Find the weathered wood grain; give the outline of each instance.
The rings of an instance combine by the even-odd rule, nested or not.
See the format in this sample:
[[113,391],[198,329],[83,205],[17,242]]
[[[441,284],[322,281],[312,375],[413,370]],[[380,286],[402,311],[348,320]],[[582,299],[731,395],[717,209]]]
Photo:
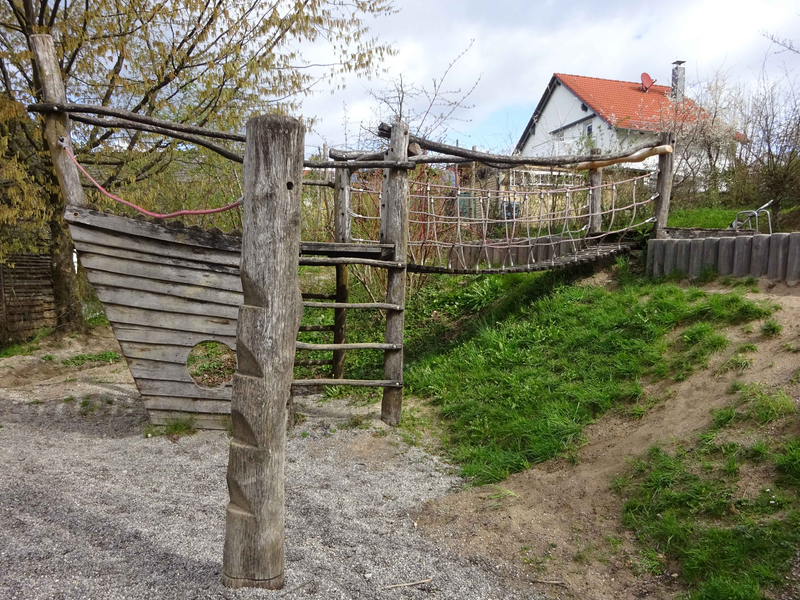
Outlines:
[[80,253],[89,253],[95,255],[103,255],[118,258],[132,260],[138,262],[189,268],[199,270],[231,274],[238,278],[239,271],[238,267],[227,266],[209,262],[182,259],[170,257],[163,254],[140,252],[117,247],[73,240],[76,249]]
[[229,384],[222,387],[212,388],[202,387],[193,382],[189,383],[185,382],[155,380],[140,378],[135,380],[139,391],[142,395],[153,396],[164,396],[194,398],[222,400],[230,400],[232,387]]
[[92,284],[98,297],[104,305],[111,304],[192,315],[200,315],[230,319],[236,319],[238,311],[237,306],[201,302],[177,297],[129,289],[112,288],[97,284]]
[[161,329],[155,327],[115,324],[113,327],[116,339],[120,342],[141,342],[153,344],[162,344],[193,347],[203,341],[215,341],[223,343],[235,350],[236,340],[234,336],[225,336],[208,333],[190,332],[181,330]]
[[232,292],[213,287],[196,286],[113,273],[91,270],[87,268],[87,275],[93,286],[102,286],[141,291],[149,291],[153,293],[209,303],[226,305],[238,308],[244,296],[240,293]]
[[230,337],[235,335],[237,323],[235,319],[229,319],[151,310],[135,307],[116,305],[108,305],[104,307],[108,320],[115,324],[125,324],[157,327],[161,328],[226,336]]
[[150,411],[178,411],[181,413],[201,413],[213,415],[230,415],[230,402],[222,400],[212,400],[193,398],[183,398],[163,396],[142,396],[143,405]]
[[247,124],[247,139],[244,163],[244,222],[241,270],[244,300],[239,313],[237,333],[238,368],[233,380],[231,415],[233,430],[227,475],[230,500],[226,513],[226,531],[223,555],[223,583],[230,587],[252,587],[279,589],[284,585],[284,470],[285,440],[291,397],[295,343],[302,315],[299,276],[301,189],[305,128],[299,121],[286,116],[268,115],[250,119]]
[[[408,173],[404,169],[386,168],[383,175],[381,233],[380,238],[382,243],[395,245],[395,254],[392,260],[402,263],[407,263],[407,249],[409,237],[408,210],[408,200],[409,196]],[[396,350],[386,350],[384,356],[384,379],[403,383],[403,362],[404,310],[387,311],[385,331],[385,342],[400,347]],[[407,123],[396,122],[392,128],[386,160],[394,162],[404,162],[408,160],[409,130]],[[383,394],[380,418],[389,425],[398,425],[401,419],[402,401],[402,390],[397,387],[385,387]],[[406,268],[395,268],[387,270],[387,284],[386,303],[405,307]]]
[[[231,421],[228,415],[217,415],[197,413],[192,415],[196,426],[203,429],[220,430],[229,430]],[[167,425],[171,420],[180,418],[185,420],[186,416],[185,412],[179,411],[166,411],[152,409],[148,410],[151,423],[155,425]]]

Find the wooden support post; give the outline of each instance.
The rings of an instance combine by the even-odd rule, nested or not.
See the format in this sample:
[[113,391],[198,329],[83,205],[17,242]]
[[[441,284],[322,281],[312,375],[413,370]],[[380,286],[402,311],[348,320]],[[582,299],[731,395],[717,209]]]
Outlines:
[[[338,169],[336,173],[334,204],[334,219],[335,243],[352,243],[351,230],[350,203],[351,191],[350,187],[351,169]],[[347,264],[336,265],[336,303],[347,303],[349,298],[349,268]],[[334,344],[342,344],[346,342],[347,308],[336,308],[334,315]],[[334,350],[333,355],[332,373],[334,378],[341,379],[344,375],[345,350]]]
[[[661,238],[665,237],[664,230],[667,226],[673,177],[674,159],[674,152],[659,155],[658,165],[657,188],[658,197],[655,199],[654,208],[656,220],[653,228],[651,237],[655,238]],[[675,136],[671,133],[662,133],[660,137],[660,144],[666,144],[674,147],[675,141]]]
[[[72,149],[69,118],[66,113],[49,113],[44,117],[45,125],[45,136],[56,174],[66,204],[82,207],[86,205],[85,197],[77,168],[58,141],[62,141]],[[37,68],[42,91],[42,98],[45,103],[60,104],[66,103],[66,94],[52,37],[46,34],[34,34],[29,37],[32,53]]]
[[287,405],[290,401],[296,338],[302,314],[298,269],[300,246],[301,190],[305,128],[298,120],[286,116],[268,115],[248,120],[244,167],[244,203],[241,275],[244,299],[239,311],[237,331],[237,370],[232,383],[231,415],[233,431],[227,475],[230,499],[226,515],[226,534],[223,559],[223,582],[226,586],[280,589],[284,582],[284,464],[287,421]]
[[[383,177],[382,200],[381,243],[395,245],[394,261],[407,263],[408,225],[408,199],[409,191],[407,170],[403,169],[384,169]],[[384,376],[385,380],[403,381],[403,362],[404,312],[388,310],[386,318],[385,342],[398,345],[400,349],[384,351]],[[397,121],[392,128],[386,160],[394,162],[406,162],[409,142],[409,129],[407,124]],[[400,423],[402,404],[402,388],[384,388],[381,411],[381,420],[390,425],[396,425]],[[406,268],[393,268],[387,270],[387,289],[386,302],[404,307],[405,301]]]
[[[588,234],[593,235],[600,233],[602,225],[602,188],[600,187],[602,183],[602,169],[593,169],[589,171],[589,182],[590,188],[589,208],[590,212]],[[593,154],[595,149],[592,149]]]

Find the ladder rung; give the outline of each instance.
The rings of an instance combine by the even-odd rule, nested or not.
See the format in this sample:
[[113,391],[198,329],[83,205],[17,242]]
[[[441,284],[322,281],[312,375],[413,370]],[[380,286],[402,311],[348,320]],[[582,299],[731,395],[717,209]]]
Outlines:
[[303,293],[301,298],[312,300],[310,299],[329,300],[335,300],[337,296],[334,294],[327,294],[307,293]]
[[406,267],[406,264],[401,262],[380,260],[375,259],[352,257],[340,257],[336,258],[324,257],[301,257],[299,262],[300,266],[330,266],[350,264],[358,264],[375,267],[384,268],[392,268],[401,269]]
[[367,387],[383,387],[400,388],[404,386],[401,382],[389,380],[360,380],[338,379],[308,379],[306,380],[294,380],[292,383],[293,386],[344,386]]
[[333,359],[322,359],[318,360],[309,360],[295,361],[294,364],[295,367],[302,366],[331,365],[333,364]]
[[399,311],[403,311],[404,307],[400,305],[384,303],[329,303],[303,302],[304,308],[333,309],[341,308],[348,309],[382,309]]
[[401,350],[403,345],[382,343],[353,343],[331,344],[314,344],[310,343],[296,342],[296,350],[324,351],[347,350],[367,349],[380,350]]
[[307,332],[330,331],[335,331],[335,325],[301,325],[299,329],[300,332]]

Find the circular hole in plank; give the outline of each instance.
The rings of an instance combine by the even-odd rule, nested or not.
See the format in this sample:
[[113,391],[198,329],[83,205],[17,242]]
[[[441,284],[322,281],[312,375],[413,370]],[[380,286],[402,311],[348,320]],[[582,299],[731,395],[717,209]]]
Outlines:
[[197,385],[204,387],[217,387],[230,382],[236,369],[236,359],[233,350],[224,343],[209,340],[200,342],[191,349],[187,361],[187,367],[190,375]]

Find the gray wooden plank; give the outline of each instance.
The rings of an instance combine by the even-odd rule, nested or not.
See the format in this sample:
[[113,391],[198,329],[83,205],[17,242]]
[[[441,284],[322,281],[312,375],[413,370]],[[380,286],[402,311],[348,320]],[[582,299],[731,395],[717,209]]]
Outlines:
[[243,294],[215,288],[168,282],[120,274],[86,269],[93,287],[100,286],[122,288],[149,292],[192,300],[232,306],[237,308],[242,304]]
[[241,238],[221,234],[217,235],[211,233],[186,229],[179,229],[111,214],[103,213],[94,210],[67,205],[64,217],[68,223],[78,223],[96,228],[119,232],[130,235],[170,242],[233,252],[241,252]]
[[171,420],[178,418],[185,418],[189,416],[193,417],[195,425],[198,429],[219,430],[227,430],[230,426],[230,415],[224,415],[203,414],[199,413],[189,414],[187,412],[175,411],[163,411],[150,409],[148,412],[150,418],[150,422],[154,425],[165,425]]
[[191,315],[201,315],[236,320],[238,313],[238,307],[226,305],[202,302],[136,290],[107,287],[93,282],[93,286],[99,299],[104,305],[111,304]]
[[238,268],[240,257],[239,253],[213,249],[128,235],[121,232],[110,231],[92,228],[77,224],[71,224],[69,228],[73,240],[112,247],[117,246],[133,251],[205,263],[211,263]]
[[208,399],[225,400],[230,400],[231,396],[231,387],[228,385],[216,388],[208,388],[202,387],[194,383],[154,380],[149,379],[137,378],[136,381],[139,392],[144,396],[164,396]]
[[207,287],[242,293],[241,281],[238,275],[166,265],[160,265],[113,257],[88,253],[84,253],[79,256],[82,265],[88,270],[101,271],[146,278],[155,280]]
[[209,415],[226,415],[230,414],[230,402],[223,400],[214,400],[190,398],[183,398],[163,396],[144,396],[142,399],[144,406],[150,411],[179,411],[185,413],[195,413]]
[[[167,265],[232,274],[238,277],[239,271],[238,267],[223,265],[212,262],[171,257],[161,253],[149,253],[96,243],[85,242],[73,239],[74,245],[79,253],[87,253],[110,256],[143,262]],[[192,247],[186,247],[188,252]]]
[[143,379],[150,379],[181,382],[188,383],[195,383],[190,375],[186,364],[182,364],[165,362],[135,358],[128,358],[128,366],[133,376],[136,380]]
[[141,342],[155,344],[164,344],[193,347],[203,341],[217,341],[225,344],[235,350],[236,342],[235,337],[204,333],[183,331],[142,326],[117,324],[113,326],[115,336],[119,342]]
[[114,324],[125,324],[156,327],[164,329],[168,329],[235,337],[237,324],[236,319],[228,319],[196,315],[166,312],[135,307],[115,305],[108,305],[104,307],[108,319]]
[[120,341],[120,346],[124,355],[129,359],[143,359],[168,363],[175,363],[181,365],[185,370],[188,357],[192,347],[175,345],[155,344],[144,342],[130,342]]

